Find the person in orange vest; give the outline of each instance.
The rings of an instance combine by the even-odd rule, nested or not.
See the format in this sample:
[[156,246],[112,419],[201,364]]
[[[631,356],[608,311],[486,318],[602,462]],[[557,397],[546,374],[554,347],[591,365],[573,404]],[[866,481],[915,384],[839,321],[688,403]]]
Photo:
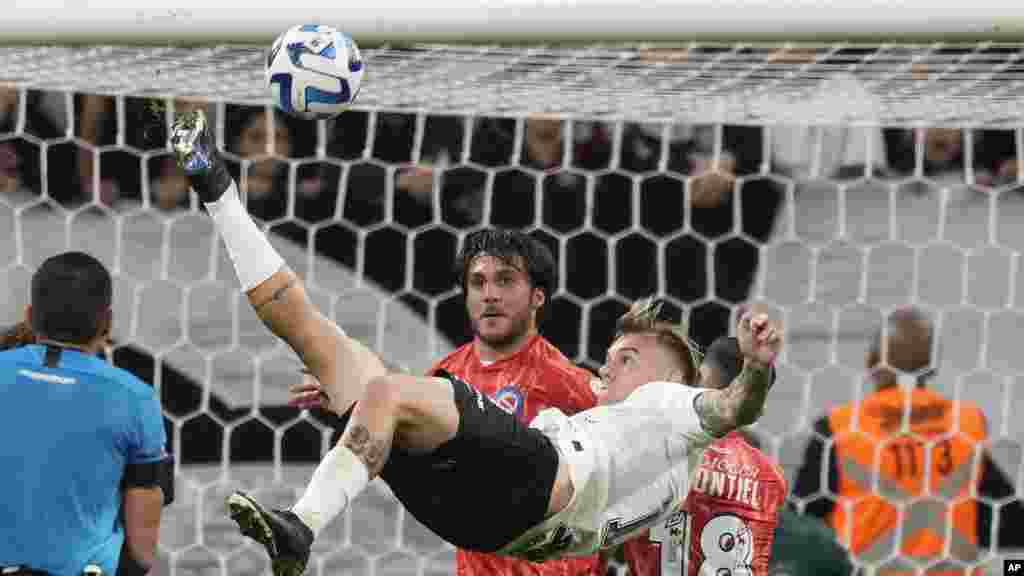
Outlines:
[[[858,565],[878,568],[878,576],[910,575],[923,568],[928,576],[981,575],[980,565],[987,560],[983,551],[995,535],[1000,547],[1020,547],[1021,531],[1011,529],[1023,521],[1021,502],[1006,502],[1016,491],[982,447],[988,436],[985,415],[971,402],[948,399],[925,385],[933,373],[933,325],[921,311],[905,307],[888,316],[886,330],[877,332],[867,354],[867,367],[877,389],[861,401],[836,407],[817,422],[793,487],[793,496],[807,503],[803,512],[821,518],[832,528]],[[993,527],[993,510],[974,496],[1002,501],[996,513],[1000,521]]]

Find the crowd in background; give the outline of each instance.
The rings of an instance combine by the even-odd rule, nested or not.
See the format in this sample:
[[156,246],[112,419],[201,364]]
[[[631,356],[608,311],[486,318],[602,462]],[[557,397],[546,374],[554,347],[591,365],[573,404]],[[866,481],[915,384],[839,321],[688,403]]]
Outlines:
[[[768,135],[763,127],[695,125],[572,123],[540,117],[524,119],[427,116],[419,139],[415,114],[348,112],[327,127],[324,155],[317,158],[317,127],[261,108],[226,105],[222,143],[254,216],[302,244],[313,242],[316,253],[353,268],[361,256],[366,276],[390,292],[405,290],[406,267],[413,266],[413,288],[419,295],[438,296],[454,287],[451,277],[435,271],[451,269],[453,238],[446,234],[426,234],[416,240],[412,262],[405,261],[408,232],[438,219],[459,230],[485,224],[534,230],[560,256],[556,238],[565,236],[566,292],[584,301],[602,300],[610,291],[630,300],[656,291],[662,282],[667,292],[689,306],[697,340],[705,344],[726,329],[730,310],[725,306],[745,301],[757,276],[758,246],[773,236],[786,195],[786,177],[795,182],[798,195],[802,181],[910,180],[905,189],[927,194],[928,186],[971,183],[970,195],[1016,185],[1021,162],[1012,131],[775,126]],[[27,91],[23,118],[17,91],[0,91],[0,133],[20,132],[0,143],[0,192],[7,198],[30,199],[46,189],[51,199],[67,207],[94,200],[119,211],[146,201],[163,212],[191,208],[186,182],[165,147],[165,115],[149,101],[126,99],[122,116],[111,98]],[[571,358],[579,353],[581,310],[571,299],[558,297],[553,304],[561,321],[548,327],[552,338]],[[436,326],[455,342],[466,337],[459,303],[442,301]],[[590,316],[591,324],[619,316],[622,304],[609,300]],[[664,250],[664,278],[658,279],[654,241],[679,232]],[[369,235],[362,255],[356,255],[355,230],[387,225]],[[614,250],[615,274],[608,279],[608,250]],[[596,325],[588,333],[600,339],[611,327]],[[410,303],[425,315],[426,301],[411,298]],[[634,185],[639,190],[639,204],[633,204]],[[39,140],[47,141],[43,163]],[[596,340],[586,350],[603,349]],[[634,219],[645,234],[635,234]],[[971,139],[970,163],[965,148]]]
[[[1012,131],[980,130],[777,126],[771,129],[749,126],[570,123],[539,116],[523,120],[351,111],[327,125],[326,137],[318,141],[317,127],[258,107],[228,106],[208,110],[224,114],[222,146],[252,214],[300,244],[313,243],[316,254],[354,269],[359,258],[365,275],[389,293],[405,293],[407,267],[412,267],[413,289],[404,301],[427,317],[427,298],[442,297],[433,322],[453,343],[469,338],[460,298],[452,295],[455,239],[447,233],[416,235],[411,259],[406,259],[406,239],[417,230],[438,220],[463,231],[485,224],[534,230],[565,261],[564,292],[555,296],[544,334],[571,358],[580,357],[593,367],[625,305],[608,294],[630,300],[649,295],[661,286],[689,307],[694,339],[705,345],[727,330],[733,306],[747,300],[759,267],[759,245],[771,240],[790,192],[786,184],[813,181],[907,181],[908,193],[925,194],[941,185],[963,185],[969,194],[1023,195],[1021,157]],[[117,212],[146,204],[168,213],[196,208],[185,180],[166,149],[165,112],[149,101],[128,98],[120,111],[111,97],[0,90],[0,138],[0,184],[0,200],[10,205],[31,201],[44,191],[58,204],[71,208],[93,200]],[[660,278],[656,240],[668,238]],[[580,301],[594,302],[585,331]],[[372,230],[357,254],[356,230]]]

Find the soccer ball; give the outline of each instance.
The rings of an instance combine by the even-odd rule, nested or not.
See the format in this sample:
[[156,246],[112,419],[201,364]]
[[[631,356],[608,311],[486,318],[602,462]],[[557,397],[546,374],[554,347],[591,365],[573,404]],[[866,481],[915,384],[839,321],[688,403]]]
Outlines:
[[364,64],[356,43],[346,34],[330,26],[309,24],[291,27],[276,38],[266,58],[265,77],[274,105],[284,113],[306,120],[320,120],[333,118],[349,108],[358,94],[364,72]]

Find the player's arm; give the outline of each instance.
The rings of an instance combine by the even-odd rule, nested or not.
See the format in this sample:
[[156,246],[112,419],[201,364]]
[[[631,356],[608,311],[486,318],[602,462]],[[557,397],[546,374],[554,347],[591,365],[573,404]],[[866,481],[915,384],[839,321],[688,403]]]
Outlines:
[[[359,396],[369,380],[388,371],[381,359],[362,343],[344,333],[334,322],[327,318],[310,302],[300,279],[288,267],[284,267],[246,292],[249,301],[261,321],[276,335],[284,340],[298,355],[308,370],[322,385],[330,403],[330,408],[339,414],[344,412]],[[264,248],[273,251],[268,242]]]
[[158,486],[132,487],[125,490],[122,496],[122,510],[125,534],[125,539],[118,570],[118,576],[140,576],[147,573],[154,565],[159,534],[163,497],[163,490]]
[[249,216],[238,195],[237,186],[218,157],[207,129],[205,115],[199,110],[176,118],[171,140],[179,162],[214,222],[233,264],[242,289],[259,318],[275,335],[281,338],[295,351],[312,374],[324,387],[331,398],[331,408],[341,414],[361,395],[367,381],[376,376],[386,374],[387,370],[379,357],[361,343],[347,336],[335,323],[323,316],[310,301],[299,278],[289,268]]
[[138,405],[131,425],[126,431],[124,443],[127,447],[126,464],[121,486],[122,500],[121,511],[125,537],[118,569],[119,576],[140,576],[146,574],[152,567],[155,561],[162,510],[165,503],[165,496],[172,497],[173,491],[166,495],[164,487],[169,480],[168,469],[171,463],[166,450],[166,436],[160,402],[154,390],[147,387],[147,393],[138,398]]
[[743,358],[743,367],[738,376],[725,388],[704,390],[695,398],[694,407],[705,431],[713,436],[720,437],[737,428],[752,424],[759,418],[769,389],[772,383],[772,364],[781,348],[782,338],[781,327],[770,321],[765,314],[748,311],[741,319],[737,329],[737,338]]

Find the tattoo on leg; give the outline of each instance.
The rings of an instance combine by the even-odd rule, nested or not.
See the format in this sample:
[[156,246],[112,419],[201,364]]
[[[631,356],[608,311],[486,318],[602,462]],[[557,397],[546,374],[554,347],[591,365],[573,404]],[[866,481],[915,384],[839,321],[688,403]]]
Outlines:
[[358,424],[353,424],[346,432],[344,443],[367,467],[371,478],[377,475],[383,467],[390,450],[390,442],[380,439],[373,438],[366,427]]

